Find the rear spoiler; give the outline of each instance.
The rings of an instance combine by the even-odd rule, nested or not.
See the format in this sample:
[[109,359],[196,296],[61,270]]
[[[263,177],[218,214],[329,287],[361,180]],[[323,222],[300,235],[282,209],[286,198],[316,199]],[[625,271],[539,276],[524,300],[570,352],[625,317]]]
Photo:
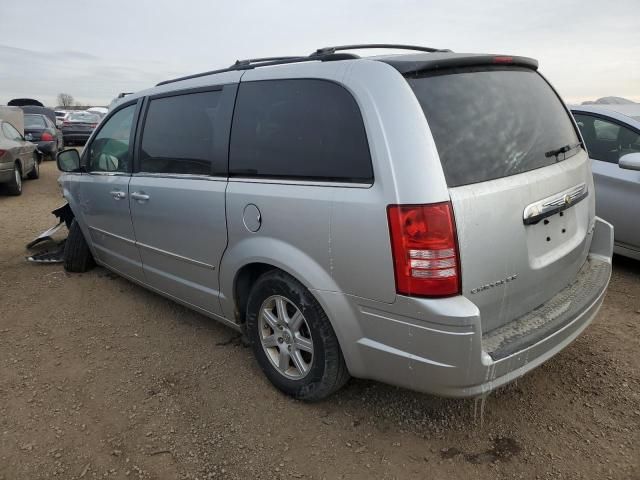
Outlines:
[[430,71],[462,67],[491,66],[517,66],[537,70],[538,66],[537,60],[528,57],[501,55],[479,54],[434,53],[427,55],[418,55],[391,57],[378,60],[390,65],[404,75],[415,74]]

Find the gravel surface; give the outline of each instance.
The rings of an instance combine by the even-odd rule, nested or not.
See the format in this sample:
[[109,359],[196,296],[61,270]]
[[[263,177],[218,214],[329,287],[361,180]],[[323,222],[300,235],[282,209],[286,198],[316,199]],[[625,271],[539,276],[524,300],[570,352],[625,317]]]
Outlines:
[[229,479],[276,478],[414,479],[488,478],[640,479],[640,263],[616,257],[613,277],[605,303],[596,321],[567,349],[529,375],[489,396],[485,401],[441,399],[367,381],[353,380],[342,390],[322,403],[306,404],[283,396],[266,382],[250,352],[232,330],[143,289],[99,267],[86,274],[68,275],[60,265],[33,265],[25,262],[25,244],[55,221],[50,211],[62,203],[53,162],[44,163],[40,180],[26,182],[22,197],[0,196],[0,412],[0,480],[55,478]]

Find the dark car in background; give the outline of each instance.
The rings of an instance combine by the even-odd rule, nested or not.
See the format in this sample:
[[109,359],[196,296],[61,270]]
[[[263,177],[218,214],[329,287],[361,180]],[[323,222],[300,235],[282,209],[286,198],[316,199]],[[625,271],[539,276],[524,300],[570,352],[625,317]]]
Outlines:
[[60,148],[63,147],[62,134],[56,127],[54,123],[46,116],[41,114],[24,114],[24,135],[26,140],[36,144],[40,152],[54,160],[54,158]]
[[80,144],[84,144],[88,139],[97,125],[100,121],[99,115],[84,111],[72,112],[63,123],[61,128],[65,145]]

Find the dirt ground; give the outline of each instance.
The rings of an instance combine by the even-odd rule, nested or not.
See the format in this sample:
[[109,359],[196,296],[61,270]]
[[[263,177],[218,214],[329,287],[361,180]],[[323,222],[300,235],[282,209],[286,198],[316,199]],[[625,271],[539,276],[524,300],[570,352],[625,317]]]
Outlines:
[[565,351],[519,381],[492,394],[483,405],[473,400],[441,399],[362,380],[353,380],[342,390],[322,403],[306,404],[281,395],[265,380],[252,356],[233,331],[99,268],[86,274],[68,275],[60,265],[33,265],[25,262],[25,244],[55,220],[49,212],[61,203],[54,162],[46,162],[39,180],[26,182],[22,197],[0,196],[0,472],[0,480],[55,478],[67,479],[92,478],[197,479],[223,478],[344,479],[560,478],[567,479],[640,479],[640,263],[616,257],[613,277],[604,306],[594,324]]

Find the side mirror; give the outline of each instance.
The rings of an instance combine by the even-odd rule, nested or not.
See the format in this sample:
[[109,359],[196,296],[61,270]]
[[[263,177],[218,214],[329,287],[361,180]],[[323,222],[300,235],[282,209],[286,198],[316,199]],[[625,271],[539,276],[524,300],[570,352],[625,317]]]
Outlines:
[[75,149],[67,149],[58,153],[56,158],[57,162],[57,166],[60,171],[65,172],[77,172],[80,168],[80,157],[78,151]]
[[630,153],[625,155],[620,158],[618,164],[620,168],[630,170],[640,171],[640,152],[635,153]]

